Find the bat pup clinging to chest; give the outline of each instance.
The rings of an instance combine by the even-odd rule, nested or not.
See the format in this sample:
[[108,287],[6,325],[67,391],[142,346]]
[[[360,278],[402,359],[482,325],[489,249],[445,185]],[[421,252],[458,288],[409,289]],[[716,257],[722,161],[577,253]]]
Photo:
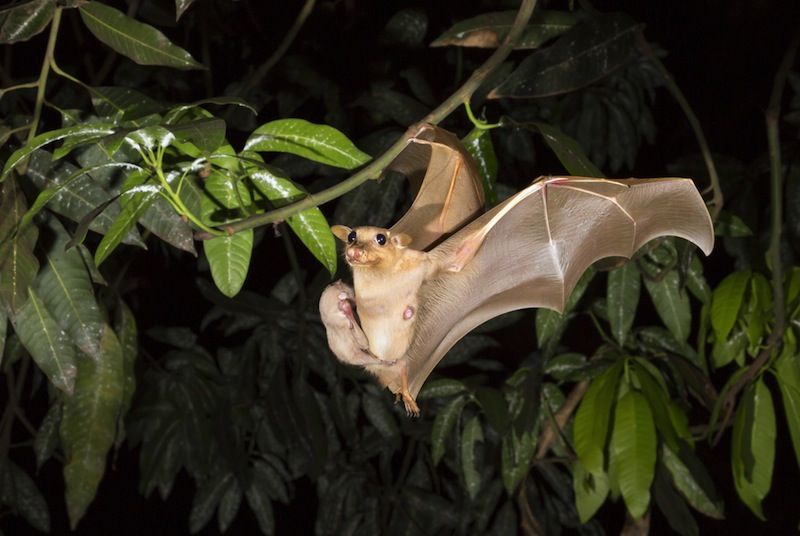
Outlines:
[[369,343],[369,351],[381,362],[366,368],[377,376],[380,383],[396,392],[410,414],[418,414],[418,407],[408,392],[408,365],[405,355],[413,336],[418,292],[421,285],[438,271],[438,267],[425,252],[408,248],[412,238],[403,233],[393,233],[386,229],[366,226],[353,229],[339,225],[331,227],[333,234],[345,243],[345,259],[352,269],[355,289],[355,299],[362,328]]

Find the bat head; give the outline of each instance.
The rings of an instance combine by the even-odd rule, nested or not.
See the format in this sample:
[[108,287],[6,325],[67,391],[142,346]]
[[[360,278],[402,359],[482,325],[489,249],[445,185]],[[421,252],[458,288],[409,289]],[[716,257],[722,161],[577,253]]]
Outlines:
[[404,233],[393,233],[388,229],[376,227],[364,226],[353,229],[345,226],[337,225],[331,227],[332,233],[346,244],[344,254],[346,262],[353,267],[370,267],[393,266],[402,251],[412,240],[410,236]]

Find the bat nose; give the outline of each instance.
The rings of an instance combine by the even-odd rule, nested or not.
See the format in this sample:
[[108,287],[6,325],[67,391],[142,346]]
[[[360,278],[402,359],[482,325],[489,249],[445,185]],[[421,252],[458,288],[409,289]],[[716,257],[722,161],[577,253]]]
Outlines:
[[348,260],[352,260],[356,261],[360,260],[361,257],[363,252],[358,248],[349,248],[346,253]]

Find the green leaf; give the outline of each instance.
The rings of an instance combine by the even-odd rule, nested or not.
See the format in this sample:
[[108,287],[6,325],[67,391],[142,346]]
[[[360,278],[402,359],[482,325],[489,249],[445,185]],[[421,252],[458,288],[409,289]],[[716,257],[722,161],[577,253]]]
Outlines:
[[689,291],[699,300],[705,305],[710,303],[712,298],[712,292],[703,274],[703,266],[697,255],[693,255],[692,259],[686,274],[686,285]]
[[71,528],[74,530],[95,496],[105,470],[107,453],[112,446],[123,392],[122,359],[121,347],[112,329],[106,325],[103,333],[101,345],[103,353],[101,360],[80,359],[78,363],[78,374],[74,395],[65,400],[60,430],[61,442],[65,454],[64,477],[66,485],[66,499]]
[[677,454],[671,450],[666,445],[662,445],[661,454],[661,459],[671,475],[673,484],[694,509],[706,515],[716,519],[722,519],[724,515],[723,501],[714,487],[713,481],[704,466],[692,451],[684,446]]
[[153,27],[130,18],[122,12],[99,2],[91,2],[79,8],[81,18],[89,30],[101,41],[117,52],[131,59],[141,65],[158,65],[182,69],[204,69],[203,65],[194,60],[190,54],[174,44],[162,33]]
[[250,111],[253,115],[257,115],[258,111],[250,104],[241,98],[232,96],[220,96],[203,99],[187,104],[182,104],[171,108],[164,116],[163,123],[168,125],[172,124],[176,124],[183,114],[190,110],[200,107],[205,104],[222,105],[231,105],[245,108]]
[[42,269],[36,284],[36,289],[47,309],[57,321],[59,325],[79,349],[96,360],[101,359],[102,352],[100,344],[104,326],[104,319],[94,295],[93,284],[77,249],[66,251],[52,251],[46,258],[47,265]]
[[614,428],[610,445],[610,456],[615,459],[612,463],[617,469],[611,477],[616,479],[629,513],[635,519],[641,518],[646,512],[650,502],[650,489],[654,476],[657,443],[652,413],[649,405],[643,395],[634,391],[629,391],[620,398],[616,405]]
[[727,236],[736,238],[752,236],[753,233],[741,218],[730,212],[722,210],[719,214],[715,222],[714,229],[716,236]]
[[685,291],[681,286],[680,277],[676,270],[671,270],[658,280],[654,280],[644,277],[645,285],[651,297],[657,312],[666,326],[679,342],[686,342],[691,331],[691,312],[689,298]]
[[217,474],[208,479],[199,486],[193,500],[192,506],[189,517],[189,526],[191,534],[195,534],[206,525],[213,515],[227,489],[233,483],[235,486],[235,476],[229,472],[217,472]]
[[669,478],[663,464],[659,464],[657,467],[654,481],[653,490],[654,499],[667,520],[671,528],[683,536],[699,536],[699,528],[684,500],[681,496],[670,483]]
[[138,354],[138,331],[135,317],[125,302],[119,299],[117,303],[117,313],[114,328],[120,343],[122,354],[123,378],[123,393],[119,416],[116,448],[119,448],[124,437],[125,423],[125,418],[131,406],[136,386],[135,364]]
[[245,146],[245,150],[288,152],[321,163],[346,169],[353,169],[360,166],[369,161],[371,157],[357,148],[344,134],[331,126],[315,124],[299,119],[282,119],[263,124],[252,133]]
[[50,22],[55,12],[56,4],[53,0],[30,0],[23,2],[18,2],[0,10],[0,43],[12,43],[25,41],[38,34],[44,30]]
[[12,237],[12,233],[16,233],[16,226],[21,220],[26,209],[25,196],[14,178],[0,185],[0,212],[3,216],[0,220],[0,307],[5,308],[11,316],[18,312],[28,298],[28,289],[33,282],[39,269],[39,264],[33,252],[38,238],[38,228],[28,227]]
[[175,0],[176,12],[176,21],[178,21],[185,11],[193,4],[195,0]]
[[478,416],[474,416],[466,424],[463,431],[461,441],[461,465],[464,478],[465,488],[470,499],[475,499],[481,486],[481,475],[476,466],[476,462],[475,449],[476,443],[484,441],[483,430]]
[[51,457],[57,446],[59,437],[58,433],[62,417],[62,406],[61,402],[57,400],[51,405],[40,426],[34,439],[33,448],[36,456],[37,470]]
[[619,362],[594,379],[587,390],[576,413],[573,425],[573,435],[575,452],[586,470],[595,475],[602,473],[604,469],[604,454],[606,442],[609,432],[609,426],[612,407],[616,398],[617,385],[622,371],[622,363]]
[[215,151],[227,143],[225,138],[226,130],[226,125],[224,120],[215,118],[201,119],[169,126],[169,131],[172,132],[179,141],[191,143],[197,147],[203,155],[210,156]]
[[434,465],[438,465],[445,452],[445,441],[450,434],[459,418],[464,407],[469,399],[464,395],[460,395],[452,400],[437,413],[432,427],[431,438],[431,453]]
[[498,390],[493,388],[482,386],[475,391],[475,397],[482,409],[489,423],[496,433],[502,436],[505,432],[510,424],[510,419],[507,402],[502,393]]
[[466,387],[461,381],[452,379],[442,378],[425,383],[416,398],[418,401],[422,400],[447,397],[462,393],[466,391]]
[[10,497],[3,493],[3,501],[6,506],[10,506],[15,512],[20,515],[32,526],[39,531],[50,533],[50,522],[49,509],[47,503],[31,477],[15,463],[9,460],[4,460],[4,466],[1,470],[3,480],[8,479],[8,481],[0,483],[0,488],[4,488],[10,492]]
[[229,480],[227,487],[219,503],[218,514],[218,525],[221,533],[225,533],[235,518],[241,504],[243,496],[243,492],[235,478]]
[[207,240],[203,243],[205,253],[210,265],[212,277],[217,287],[225,296],[233,297],[240,291],[248,272],[253,244],[253,230],[246,230],[233,235],[220,237]]
[[0,302],[0,369],[2,369],[2,361],[4,353],[6,341],[8,324],[8,316],[5,308]]
[[512,495],[515,490],[529,470],[532,463],[537,441],[537,437],[533,431],[525,431],[519,434],[513,428],[510,433],[506,434],[503,438],[501,444],[501,473],[504,486],[508,494]]
[[633,323],[640,293],[640,274],[635,262],[627,262],[622,266],[608,273],[607,297],[609,321],[612,333],[619,344],[624,345]]
[[540,134],[547,145],[555,154],[568,173],[578,176],[593,177],[605,177],[599,169],[587,156],[577,141],[554,126],[539,122],[531,123]]
[[[325,216],[318,207],[314,207],[287,218],[288,225],[310,252],[318,259],[331,275],[335,274],[337,263],[336,244]],[[275,207],[280,207],[307,196],[306,192],[289,179],[273,168],[265,166],[263,168],[251,169],[249,175],[258,191],[268,199]]]
[[36,150],[52,142],[76,136],[99,135],[114,133],[113,125],[109,124],[83,124],[45,132],[36,136],[22,147],[14,152],[6,161],[0,178],[0,182],[4,181],[13,168]]
[[544,367],[544,373],[552,375],[556,379],[562,381],[572,377],[572,374],[586,367],[587,363],[586,356],[578,353],[565,353],[553,357],[547,360]]
[[399,435],[399,430],[395,419],[384,403],[382,399],[375,396],[366,395],[362,399],[363,409],[367,419],[384,438],[393,437]]
[[497,202],[497,198],[495,187],[497,179],[498,163],[491,136],[490,130],[475,127],[462,141],[466,150],[474,160],[476,164],[481,177],[487,206],[494,206]]
[[[50,154],[44,151],[37,151],[31,155],[27,177],[41,190],[61,184],[68,179],[70,183],[59,190],[48,203],[49,209],[81,224],[75,233],[76,243],[82,241],[86,231],[90,229],[104,235],[119,212],[119,206],[116,202],[116,198],[92,178],[84,173],[78,173],[78,168],[66,162],[53,163]],[[128,244],[142,246],[144,245],[137,231],[133,228],[123,241]],[[119,163],[115,166],[101,166],[97,167],[120,167]],[[77,172],[77,178],[71,179]]]
[[95,87],[91,89],[91,100],[97,114],[102,117],[110,119],[116,122],[129,121],[135,126],[140,126],[140,122],[134,120],[162,111],[164,107],[160,102],[140,92],[128,87],[109,87]]
[[735,487],[740,498],[759,519],[766,520],[761,507],[761,502],[770,490],[775,454],[776,427],[774,409],[770,392],[761,377],[755,384],[749,386],[744,392],[740,400],[733,426],[731,461]]
[[793,352],[786,351],[787,346],[795,346],[792,350],[796,351],[796,343],[788,344],[788,337],[795,338],[788,330],[784,340],[784,349],[775,364],[777,375],[778,384],[780,388],[786,419],[795,453],[798,466],[800,466],[800,358]]
[[715,339],[712,349],[712,362],[715,368],[720,368],[735,360],[739,363],[744,363],[745,352],[748,342],[747,332],[742,327],[738,327],[724,339]]
[[259,479],[254,478],[249,487],[247,488],[245,493],[248,504],[256,518],[259,528],[263,534],[268,536],[274,534],[275,530],[275,521],[270,499],[265,486],[261,486]]
[[552,96],[574,91],[594,83],[640,55],[637,45],[637,39],[642,26],[623,13],[599,15],[573,27],[559,38],[553,45],[535,52],[529,56],[496,88],[489,94],[488,98],[527,98]]
[[578,459],[572,466],[573,470],[573,488],[575,496],[575,503],[581,523],[586,523],[590,520],[605,501],[609,491],[608,478],[604,471],[599,472],[594,474],[588,471]]
[[32,206],[25,214],[20,224],[20,228],[25,228],[32,222],[34,217],[47,205],[49,201],[55,197],[64,190],[69,188],[79,179],[83,178],[91,182],[91,179],[87,176],[96,171],[111,168],[117,168],[133,170],[137,172],[143,171],[140,167],[132,164],[120,162],[110,162],[87,168],[77,169],[62,180],[53,181],[55,184],[48,186],[40,191]]
[[38,366],[54,386],[71,396],[75,385],[75,379],[77,372],[75,354],[75,350],[69,338],[61,329],[46,308],[43,302],[36,294],[33,288],[28,288],[29,299],[12,319],[15,330],[21,341]]
[[[645,365],[646,361],[640,358],[635,358],[631,368],[635,371],[636,377],[639,381],[641,387],[640,391],[646,399],[651,410],[656,427],[664,439],[664,442],[672,448],[677,450],[678,446],[678,435],[673,425],[669,410],[669,394],[662,385],[658,380]],[[654,373],[658,374],[657,369]]]
[[739,315],[748,283],[753,273],[749,271],[732,272],[713,290],[711,308],[711,321],[715,336],[717,340],[725,340],[729,335]]
[[252,472],[254,485],[256,485],[267,493],[269,497],[276,499],[284,503],[288,504],[290,500],[288,491],[284,480],[278,472],[272,466],[261,460],[257,460],[254,464]]
[[[516,17],[517,11],[504,11],[487,13],[458,22],[446,31],[430,44],[431,47],[452,46],[490,48],[497,48],[506,37]],[[547,41],[569,30],[578,20],[571,12],[537,9],[521,35],[515,43],[515,49],[530,49],[537,48]]]

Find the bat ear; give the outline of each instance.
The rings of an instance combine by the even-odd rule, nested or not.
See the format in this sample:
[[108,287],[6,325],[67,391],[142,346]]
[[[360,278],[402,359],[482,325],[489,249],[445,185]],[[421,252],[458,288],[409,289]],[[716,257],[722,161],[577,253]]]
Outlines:
[[345,242],[349,241],[348,240],[348,235],[351,233],[352,229],[346,226],[339,225],[335,225],[331,227],[331,232],[339,239]]
[[412,237],[407,234],[403,233],[393,234],[391,238],[392,243],[396,246],[401,247],[405,247],[409,245],[412,241]]

